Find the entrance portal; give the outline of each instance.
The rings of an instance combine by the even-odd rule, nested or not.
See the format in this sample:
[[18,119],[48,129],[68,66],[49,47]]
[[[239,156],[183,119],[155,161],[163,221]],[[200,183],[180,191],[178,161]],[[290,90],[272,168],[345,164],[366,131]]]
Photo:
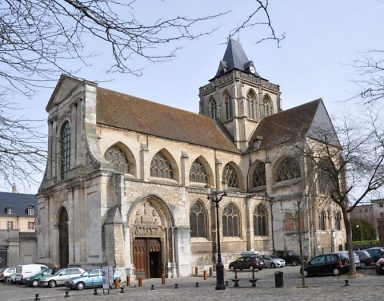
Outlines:
[[62,207],[59,217],[59,221],[58,225],[59,231],[59,255],[60,267],[63,268],[68,266],[69,260],[69,253],[68,232],[68,214],[66,209]]
[[136,277],[149,278],[160,278],[162,273],[161,254],[161,244],[160,239],[156,238],[135,238],[133,245],[133,261],[135,266],[136,272]]

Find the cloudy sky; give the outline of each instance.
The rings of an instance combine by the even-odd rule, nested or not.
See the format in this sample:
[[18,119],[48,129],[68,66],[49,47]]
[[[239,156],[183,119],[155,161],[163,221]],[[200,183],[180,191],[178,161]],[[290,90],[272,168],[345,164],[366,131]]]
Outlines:
[[[318,1],[296,0],[270,0],[270,15],[277,34],[285,34],[286,38],[282,41],[279,48],[273,40],[257,44],[257,40],[265,36],[265,27],[254,27],[236,35],[243,47],[249,59],[253,60],[260,75],[272,82],[279,85],[282,92],[282,107],[286,109],[322,97],[331,115],[336,116],[352,103],[345,104],[345,100],[351,97],[357,86],[350,81],[357,78],[351,65],[354,61],[371,49],[384,49],[383,29],[384,25],[384,2],[373,0],[362,1],[356,0],[326,0]],[[168,105],[198,113],[198,89],[215,75],[218,65],[224,54],[227,38],[231,29],[237,25],[251,12],[255,5],[254,0],[209,0],[182,1],[176,0],[151,1],[152,9],[148,9],[148,1],[138,0],[136,11],[141,19],[154,19],[164,16],[183,15],[192,17],[213,14],[224,11],[230,11],[227,15],[196,28],[196,31],[217,28],[212,34],[192,41],[184,41],[174,46],[180,47],[173,61],[155,64],[150,62],[132,61],[145,69],[142,77],[135,77],[131,75],[110,74],[106,72],[110,56],[107,47],[90,41],[88,47],[101,55],[89,61],[89,67],[80,67],[80,71],[75,75],[89,80],[98,81],[100,86]],[[45,108],[53,89],[54,88],[39,90],[35,98],[27,99],[21,96],[15,97],[15,101],[23,108],[22,115],[32,119],[47,119]],[[20,192],[37,193],[38,185],[27,187],[19,187]],[[0,183],[0,190],[7,191],[11,189],[8,185]]]

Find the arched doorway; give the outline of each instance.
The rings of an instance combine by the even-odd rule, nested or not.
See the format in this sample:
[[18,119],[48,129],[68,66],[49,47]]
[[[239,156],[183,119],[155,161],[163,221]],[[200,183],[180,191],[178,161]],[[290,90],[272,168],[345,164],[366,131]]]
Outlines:
[[60,266],[61,268],[66,267],[68,266],[69,260],[69,253],[68,232],[68,214],[66,209],[62,208],[59,215],[58,230],[59,228],[59,260]]

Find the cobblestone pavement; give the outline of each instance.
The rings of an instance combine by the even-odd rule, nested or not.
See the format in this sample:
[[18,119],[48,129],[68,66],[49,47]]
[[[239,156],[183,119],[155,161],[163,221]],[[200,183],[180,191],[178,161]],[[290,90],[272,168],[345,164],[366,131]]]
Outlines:
[[[238,275],[240,288],[234,288],[231,280],[234,276],[232,272],[226,272],[225,278],[228,283],[225,290],[215,291],[215,277],[209,277],[206,281],[201,277],[194,277],[166,279],[166,285],[161,285],[160,279],[144,280],[143,287],[138,287],[133,284],[129,287],[124,287],[124,293],[119,289],[111,290],[109,294],[103,294],[101,289],[98,289],[98,295],[94,295],[94,289],[79,291],[68,291],[69,297],[65,298],[66,288],[28,288],[24,286],[0,283],[0,300],[22,301],[26,300],[35,301],[38,293],[40,301],[70,301],[81,300],[112,301],[116,300],[143,301],[155,300],[160,301],[215,300],[219,301],[232,300],[256,300],[260,301],[283,300],[291,301],[320,300],[334,301],[343,299],[354,300],[384,300],[384,276],[377,276],[373,269],[361,271],[357,278],[349,278],[345,276],[314,277],[306,278],[306,288],[301,288],[301,280],[298,267],[286,267],[282,269],[269,269],[255,273],[255,278],[259,279],[256,287],[251,287],[249,280],[252,276],[251,272],[239,272]],[[283,288],[275,288],[275,271],[283,271],[284,283]],[[347,279],[349,286],[345,286]],[[174,288],[177,283],[178,289]]]

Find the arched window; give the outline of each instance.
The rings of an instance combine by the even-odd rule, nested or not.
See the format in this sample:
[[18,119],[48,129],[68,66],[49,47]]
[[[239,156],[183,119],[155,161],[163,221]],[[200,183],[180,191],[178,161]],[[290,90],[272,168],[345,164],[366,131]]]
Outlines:
[[257,164],[254,170],[252,180],[252,187],[266,186],[266,176],[265,167],[265,163],[261,162]]
[[256,96],[254,92],[252,91],[250,91],[247,96],[248,108],[248,117],[254,119],[256,118]]
[[68,173],[70,169],[71,153],[71,132],[70,125],[68,121],[66,121],[63,125],[60,132],[60,160],[61,166],[60,170],[62,179],[66,179],[68,177]]
[[239,188],[240,184],[239,182],[239,178],[235,168],[232,165],[228,164],[224,166],[223,173],[223,181],[225,181],[227,183],[228,187],[237,188]]
[[130,172],[130,168],[129,163],[125,154],[117,145],[115,145],[111,147],[105,152],[105,157],[107,161],[113,164],[113,168],[118,172],[123,174],[128,173]]
[[263,99],[263,105],[264,113],[264,117],[271,116],[269,115],[273,114],[273,109],[272,102],[269,96],[267,95],[265,95]]
[[335,216],[335,226],[336,230],[341,230],[341,213],[339,212],[337,212]]
[[214,98],[211,98],[209,101],[209,116],[214,119],[218,118],[217,117],[216,106],[216,102]]
[[208,177],[204,167],[202,163],[197,159],[192,163],[192,165],[190,171],[189,178],[191,182],[208,183]]
[[267,225],[268,219],[267,215],[267,211],[263,205],[259,204],[255,209],[253,216],[254,230],[254,235],[263,236],[267,236],[268,234]]
[[228,120],[232,118],[233,117],[232,110],[232,102],[229,94],[227,92],[224,97],[225,116],[226,120]]
[[284,223],[284,227],[285,231],[294,231],[295,229],[295,219],[292,213],[286,212],[288,213],[285,213]]
[[224,208],[223,213],[222,224],[223,222],[223,236],[239,237],[239,225],[240,227],[239,214],[238,209],[236,208],[234,204],[230,203]]
[[279,182],[288,180],[298,178],[301,176],[300,170],[300,166],[298,162],[295,158],[286,158],[281,162],[277,168],[276,175],[276,182]]
[[151,176],[160,178],[164,178],[173,179],[173,170],[172,170],[170,162],[164,157],[164,155],[159,152],[153,157],[151,164],[150,171]]
[[191,237],[202,237],[206,238],[206,214],[203,206],[200,202],[196,202],[191,208],[190,213],[190,221]]
[[326,213],[323,211],[320,212],[319,221],[319,230],[326,230]]

